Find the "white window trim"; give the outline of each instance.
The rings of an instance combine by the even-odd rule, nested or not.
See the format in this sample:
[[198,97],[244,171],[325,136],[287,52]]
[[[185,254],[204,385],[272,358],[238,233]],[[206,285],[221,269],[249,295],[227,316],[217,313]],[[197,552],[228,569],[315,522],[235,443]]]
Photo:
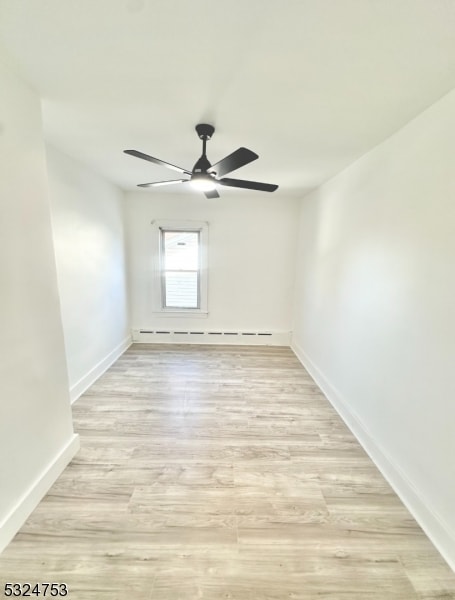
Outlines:
[[[152,304],[152,311],[155,316],[180,317],[187,315],[204,318],[208,316],[208,284],[207,280],[208,270],[208,222],[185,220],[156,220],[152,222],[152,288],[151,292]],[[167,229],[175,231],[197,231],[200,235],[200,308],[163,308],[162,303],[161,251],[160,234],[161,229]]]

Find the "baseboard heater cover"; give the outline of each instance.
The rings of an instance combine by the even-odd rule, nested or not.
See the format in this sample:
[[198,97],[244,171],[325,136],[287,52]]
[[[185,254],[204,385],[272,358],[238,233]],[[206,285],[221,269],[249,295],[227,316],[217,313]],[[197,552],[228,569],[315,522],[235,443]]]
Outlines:
[[213,331],[187,330],[159,329],[144,328],[132,331],[133,342],[152,343],[185,343],[218,344],[281,345],[290,346],[291,332],[255,331]]

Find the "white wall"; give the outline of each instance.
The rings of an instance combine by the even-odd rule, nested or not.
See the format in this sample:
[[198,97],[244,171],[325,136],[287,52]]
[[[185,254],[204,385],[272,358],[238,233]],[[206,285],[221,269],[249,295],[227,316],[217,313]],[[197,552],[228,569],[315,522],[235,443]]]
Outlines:
[[126,274],[123,221],[123,193],[117,188],[89,170],[77,161],[48,146],[47,158],[54,240],[70,389],[73,401],[129,346],[130,336],[126,290]]
[[[290,331],[295,261],[297,223],[299,201],[282,198],[277,192],[273,195],[252,192],[248,194],[224,193],[220,199],[208,200],[201,194],[191,191],[187,194],[163,194],[154,190],[147,193],[127,193],[125,206],[129,243],[130,281],[133,328],[176,327],[197,327],[204,330]],[[153,315],[151,297],[151,272],[153,251],[150,221],[168,219],[205,221],[209,223],[208,262],[208,315],[207,319],[164,317]]]
[[52,238],[39,98],[21,80],[0,50],[0,327],[0,551],[6,545],[77,450],[77,437],[73,434],[55,264]]
[[455,91],[430,108],[389,139],[305,199],[302,207],[293,346],[296,352],[314,375],[450,563],[455,566],[455,320],[454,316],[455,296]]

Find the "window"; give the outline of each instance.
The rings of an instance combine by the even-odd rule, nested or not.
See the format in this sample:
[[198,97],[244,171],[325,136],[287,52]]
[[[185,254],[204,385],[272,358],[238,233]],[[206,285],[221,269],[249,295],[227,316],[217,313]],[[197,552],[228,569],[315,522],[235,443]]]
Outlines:
[[163,308],[200,309],[200,262],[199,258],[200,236],[199,231],[176,231],[160,229],[161,245],[162,304]]
[[154,307],[154,312],[182,314],[187,313],[206,315],[207,311],[207,237],[208,227],[206,223],[188,221],[184,222],[175,221],[163,222],[154,222],[156,258],[155,278],[153,287]]

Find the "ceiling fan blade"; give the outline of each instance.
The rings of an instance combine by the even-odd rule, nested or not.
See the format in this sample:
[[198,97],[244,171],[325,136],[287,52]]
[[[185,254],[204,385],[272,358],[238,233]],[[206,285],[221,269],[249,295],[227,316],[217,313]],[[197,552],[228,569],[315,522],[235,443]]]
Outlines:
[[223,185],[233,187],[262,191],[271,192],[275,191],[278,187],[278,185],[244,180],[235,179],[227,178],[217,180],[217,183]]
[[247,148],[241,147],[212,166],[206,171],[209,173],[216,173],[217,177],[221,177],[228,173],[233,171],[257,159],[258,155]]
[[155,187],[173,184],[183,183],[188,181],[190,180],[184,179],[180,179],[176,180],[172,180],[157,182],[139,184],[138,183],[138,187]]
[[214,190],[204,191],[204,195],[209,199],[215,198],[219,198],[220,197],[219,194],[215,188]]
[[184,174],[191,175],[191,171],[190,171],[153,157],[139,151],[133,150],[124,150],[124,153],[128,154],[135,157],[143,159],[156,164],[161,165]]

